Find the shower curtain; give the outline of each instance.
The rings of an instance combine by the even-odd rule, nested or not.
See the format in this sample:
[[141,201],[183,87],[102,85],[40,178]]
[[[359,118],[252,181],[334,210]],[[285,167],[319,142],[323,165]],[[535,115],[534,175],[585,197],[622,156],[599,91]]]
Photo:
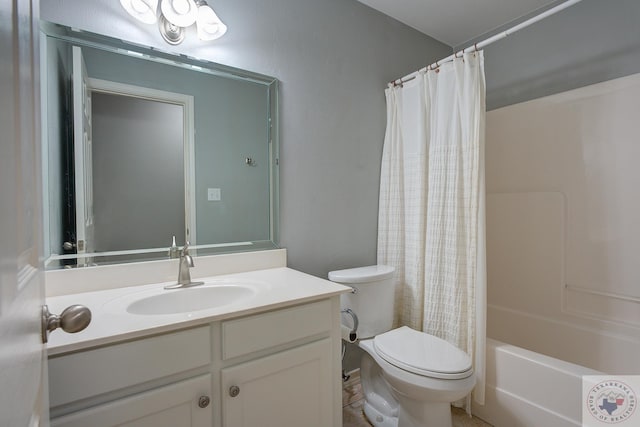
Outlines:
[[418,73],[415,79],[400,87],[391,85],[385,92],[387,104],[387,122],[381,170],[378,235],[378,263],[395,266],[395,325],[406,325],[442,338],[468,353],[473,361],[477,382],[473,395],[476,402],[484,404],[486,286],[484,158],[485,87],[483,51],[466,54],[433,70]]

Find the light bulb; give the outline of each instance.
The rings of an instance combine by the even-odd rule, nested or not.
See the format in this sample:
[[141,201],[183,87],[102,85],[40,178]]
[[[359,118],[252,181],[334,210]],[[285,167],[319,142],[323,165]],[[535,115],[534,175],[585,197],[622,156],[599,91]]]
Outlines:
[[144,23],[149,24],[153,24],[157,21],[156,13],[158,0],[119,0],[122,6],[131,16]]
[[196,5],[194,0],[162,0],[161,5],[161,9],[162,13],[169,22],[177,26],[183,27],[187,27],[191,25],[195,22],[198,15],[198,8]]
[[226,25],[222,23],[211,7],[204,3],[203,3],[198,7],[197,28],[198,37],[202,40],[214,40],[220,37],[226,33],[227,29]]
[[143,1],[139,0],[131,0],[131,5],[133,10],[138,13],[141,14],[147,12],[148,8],[148,7]]

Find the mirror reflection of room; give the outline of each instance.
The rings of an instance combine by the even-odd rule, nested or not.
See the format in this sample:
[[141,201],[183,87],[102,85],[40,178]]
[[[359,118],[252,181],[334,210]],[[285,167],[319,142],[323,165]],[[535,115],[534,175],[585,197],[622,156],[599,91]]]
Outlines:
[[183,106],[171,103],[116,94],[95,92],[92,96],[93,144],[94,236],[94,252],[103,252],[127,250],[167,245],[167,230],[175,234],[177,241],[185,242],[185,196],[183,150]]
[[273,208],[272,171],[275,151],[271,146],[271,115],[270,82],[213,72],[202,67],[171,63],[120,48],[90,45],[50,36],[46,38],[47,63],[46,78],[48,111],[44,134],[45,253],[50,269],[64,266],[164,258],[174,236],[179,246],[190,240],[192,247],[235,250],[264,245],[273,247]]

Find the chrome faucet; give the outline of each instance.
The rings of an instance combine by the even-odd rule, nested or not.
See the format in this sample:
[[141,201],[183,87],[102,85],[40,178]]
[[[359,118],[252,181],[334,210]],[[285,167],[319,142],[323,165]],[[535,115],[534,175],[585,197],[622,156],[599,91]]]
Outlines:
[[180,251],[179,263],[178,270],[178,278],[177,283],[170,285],[165,286],[165,289],[174,289],[190,287],[205,284],[202,281],[198,282],[192,282],[190,274],[190,268],[195,266],[192,258],[188,251],[189,247],[189,242],[187,241],[184,246]]

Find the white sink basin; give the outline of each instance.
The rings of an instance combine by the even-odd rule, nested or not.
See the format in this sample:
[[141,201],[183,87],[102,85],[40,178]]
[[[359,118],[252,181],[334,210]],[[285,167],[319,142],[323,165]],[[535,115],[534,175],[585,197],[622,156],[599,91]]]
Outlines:
[[168,283],[149,285],[143,289],[125,293],[102,304],[105,312],[117,315],[139,315],[143,316],[180,315],[185,315],[190,318],[192,313],[205,311],[209,310],[213,312],[222,307],[237,303],[243,303],[252,299],[259,295],[269,291],[272,287],[269,283],[256,280],[205,279],[205,284],[192,287],[173,289],[163,289]]
[[253,288],[241,285],[215,285],[213,286],[186,288],[171,290],[167,290],[163,293],[158,294],[145,297],[132,302],[126,307],[126,311],[132,314],[145,315],[161,315],[191,312],[215,308],[234,303],[240,300],[254,296],[256,292]]

